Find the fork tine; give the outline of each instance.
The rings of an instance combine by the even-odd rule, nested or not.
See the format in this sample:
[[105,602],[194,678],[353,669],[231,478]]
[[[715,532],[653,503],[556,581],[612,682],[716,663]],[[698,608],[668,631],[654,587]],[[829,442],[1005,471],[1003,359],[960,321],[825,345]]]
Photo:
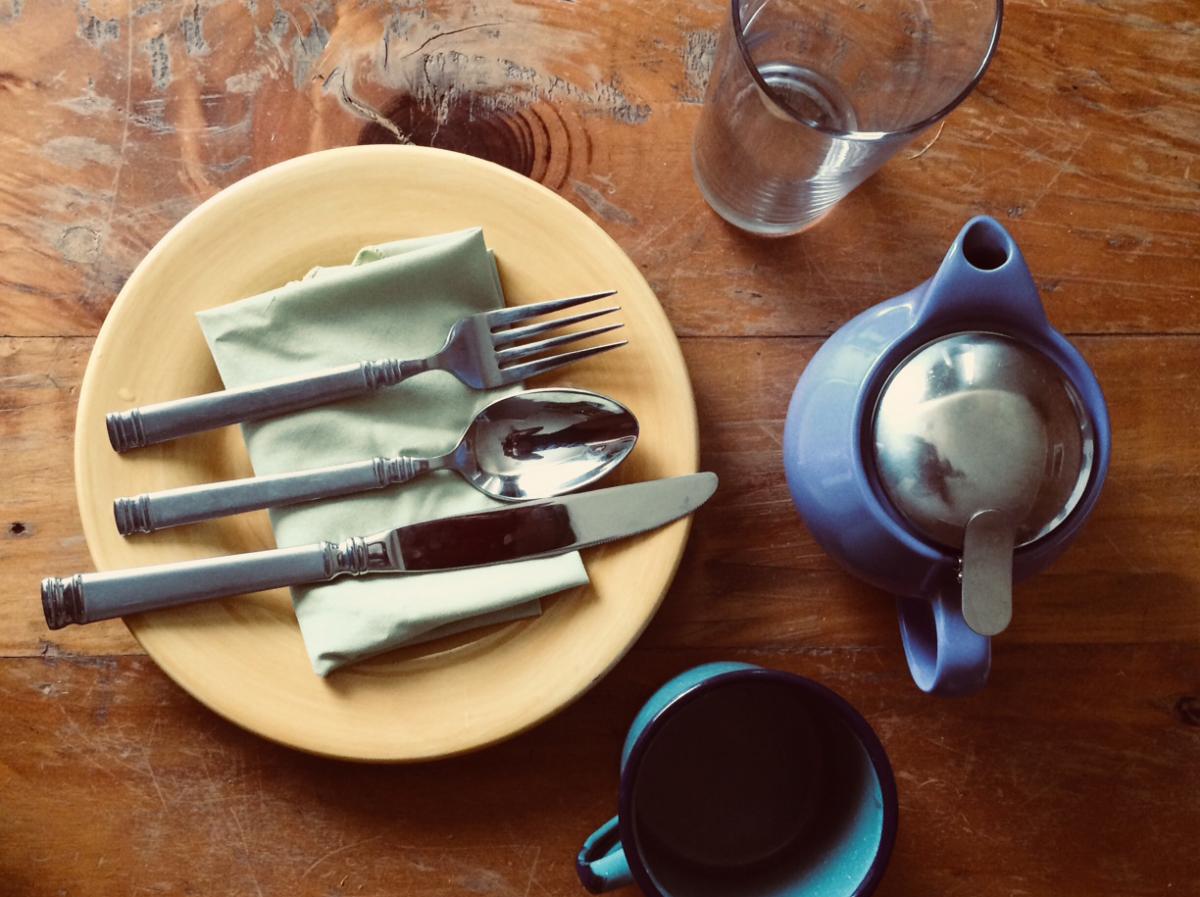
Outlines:
[[508,363],[539,354],[547,350],[609,332],[624,326],[621,322],[609,325],[595,328],[590,330],[571,332],[551,338],[532,343],[519,345],[496,353],[496,360],[501,369]]
[[559,367],[594,356],[607,351],[627,345],[627,340],[620,341],[595,347],[590,347],[502,369],[500,373],[506,385],[551,371]]
[[583,295],[546,301],[534,304],[500,309],[485,313],[484,316],[490,327],[495,328],[505,326],[537,316],[568,308],[614,295],[616,289]]
[[493,345],[498,348],[516,343],[552,330],[589,320],[620,310],[620,306],[613,306],[598,310],[586,312],[570,316],[563,317],[537,324],[495,332],[492,336]]

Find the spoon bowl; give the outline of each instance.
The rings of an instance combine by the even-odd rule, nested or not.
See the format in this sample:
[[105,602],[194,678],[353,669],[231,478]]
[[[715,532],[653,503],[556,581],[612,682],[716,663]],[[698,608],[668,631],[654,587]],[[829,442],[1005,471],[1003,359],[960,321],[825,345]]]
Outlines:
[[634,448],[639,430],[637,419],[627,408],[610,398],[582,390],[553,388],[532,390],[497,400],[479,413],[452,454],[452,467],[481,492],[500,500],[513,501],[547,498],[587,487],[599,481],[619,465]]

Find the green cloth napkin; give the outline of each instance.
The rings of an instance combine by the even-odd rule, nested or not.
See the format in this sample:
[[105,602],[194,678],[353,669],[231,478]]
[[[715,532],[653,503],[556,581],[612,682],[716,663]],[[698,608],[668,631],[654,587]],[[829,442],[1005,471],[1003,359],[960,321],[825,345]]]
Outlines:
[[[362,249],[350,265],[314,269],[300,281],[197,315],[225,386],[231,388],[369,359],[422,357],[439,350],[453,322],[465,315],[504,305],[496,265],[478,228],[441,236],[400,241]],[[577,552],[559,557],[463,571],[345,579],[292,590],[295,610],[314,671],[323,676],[342,666],[407,643],[423,641],[486,624],[536,615],[541,610],[537,598],[586,583],[587,575]],[[268,475],[399,454],[433,455],[452,449],[479,408],[520,386],[476,393],[447,373],[431,372],[372,395],[242,426],[255,474]],[[421,520],[476,511],[502,504],[482,495],[452,472],[435,472],[409,484],[359,495],[272,510],[271,521],[280,547],[367,534]]]

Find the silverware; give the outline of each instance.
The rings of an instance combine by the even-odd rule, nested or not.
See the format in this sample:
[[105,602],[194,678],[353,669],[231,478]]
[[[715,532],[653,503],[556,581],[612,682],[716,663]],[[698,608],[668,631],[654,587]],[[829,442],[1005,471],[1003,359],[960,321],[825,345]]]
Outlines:
[[608,397],[577,389],[537,389],[499,399],[480,411],[455,448],[440,457],[377,457],[370,460],[286,474],[250,478],[156,492],[113,502],[118,531],[127,536],[247,511],[367,491],[407,482],[429,471],[453,470],[482,493],[508,501],[546,498],[580,489],[595,483],[621,463],[633,448],[638,436],[638,421],[628,409]]
[[45,579],[40,590],[47,627],[54,629],[202,600],[328,580],[346,574],[415,573],[473,567],[557,555],[652,530],[693,512],[712,496],[718,484],[715,473],[697,474],[613,487],[575,495],[408,525],[369,536],[197,561]]
[[441,350],[427,358],[410,360],[386,359],[356,363],[315,373],[165,402],[105,415],[111,447],[121,452],[240,422],[275,416],[363,394],[398,383],[429,370],[446,370],[472,389],[488,389],[511,384],[627,344],[625,340],[533,359],[535,355],[623,327],[620,323],[533,340],[559,328],[605,315],[620,309],[615,306],[519,327],[511,325],[614,295],[612,290],[475,314],[458,320],[452,327]]

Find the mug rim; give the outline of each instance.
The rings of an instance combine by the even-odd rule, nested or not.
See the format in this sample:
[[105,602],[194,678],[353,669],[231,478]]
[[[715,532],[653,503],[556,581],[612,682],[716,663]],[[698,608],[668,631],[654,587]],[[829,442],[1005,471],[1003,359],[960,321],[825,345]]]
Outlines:
[[983,78],[997,50],[1003,21],[1004,0],[994,0],[994,17],[988,45],[974,72],[960,91],[946,103],[929,115],[913,123],[885,131],[844,130],[827,126],[795,114],[788,105],[780,101],[776,91],[771,88],[758,70],[746,42],[740,7],[741,0],[730,0],[732,38],[737,46],[740,60],[747,69],[756,85],[775,107],[791,120],[832,137],[862,141],[885,140],[910,137],[943,119],[969,96]]
[[618,801],[618,828],[620,839],[632,876],[647,897],[672,897],[657,886],[643,860],[633,829],[633,780],[651,741],[667,719],[714,687],[742,680],[765,680],[799,688],[834,711],[849,728],[865,752],[879,782],[883,812],[882,828],[870,866],[848,897],[869,897],[878,887],[892,854],[897,834],[899,810],[898,795],[892,767],[878,736],[862,714],[832,689],[802,675],[761,667],[752,667],[724,671],[693,684],[672,698],[649,719],[634,741],[621,770]]

